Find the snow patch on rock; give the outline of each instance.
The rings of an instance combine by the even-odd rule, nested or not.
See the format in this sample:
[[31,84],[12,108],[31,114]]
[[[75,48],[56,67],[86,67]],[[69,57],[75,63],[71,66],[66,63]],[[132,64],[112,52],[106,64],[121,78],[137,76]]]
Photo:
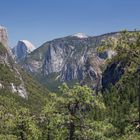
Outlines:
[[89,37],[83,33],[77,33],[72,36],[82,39],[87,38]]

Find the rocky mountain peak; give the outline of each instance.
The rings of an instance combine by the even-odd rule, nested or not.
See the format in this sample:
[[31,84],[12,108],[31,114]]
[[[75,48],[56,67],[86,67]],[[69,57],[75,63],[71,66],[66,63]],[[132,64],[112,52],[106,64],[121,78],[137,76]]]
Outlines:
[[89,38],[88,37],[86,34],[82,33],[77,33],[72,36],[82,39],[85,38]]
[[[45,43],[40,47],[28,56],[26,60],[24,58],[24,60],[21,65],[24,68],[30,73],[38,76],[37,79],[39,79],[43,84],[47,84],[52,87],[56,82],[56,86],[59,83],[66,82],[71,84],[78,82],[83,85],[88,85],[92,88],[97,90],[101,87],[102,71],[102,67],[104,64],[105,59],[110,58],[115,53],[112,51],[106,51],[102,54],[101,54],[97,52],[97,48],[100,47],[102,40],[106,40],[110,37],[115,36],[116,33],[112,34],[103,35],[99,36],[89,37],[82,33],[78,33],[70,37],[66,37],[53,40]],[[47,80],[42,80],[42,79],[46,79]],[[58,87],[54,87],[52,88],[56,88]]]
[[0,27],[0,41],[4,46],[8,48],[8,38],[7,29],[5,27],[1,26]]
[[12,49],[13,53],[14,54],[16,59],[22,59],[28,56],[28,54],[32,52],[35,48],[35,47],[32,43],[27,40],[19,40],[16,46]]
[[22,76],[14,60],[13,60],[10,48],[8,46],[8,36],[7,31],[5,27],[0,26],[0,93],[1,91],[1,90],[6,89],[13,93],[15,93],[24,98],[28,98],[26,90],[23,79],[22,80]]
[[27,40],[21,40],[18,42],[20,42],[26,45],[27,49],[27,50],[29,53],[33,51],[35,48],[35,47],[32,43]]

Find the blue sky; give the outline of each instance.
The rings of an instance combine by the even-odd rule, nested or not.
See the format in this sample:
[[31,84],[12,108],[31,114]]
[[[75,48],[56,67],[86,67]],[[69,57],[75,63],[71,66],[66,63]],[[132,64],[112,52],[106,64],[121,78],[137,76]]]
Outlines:
[[16,46],[17,41],[21,39],[26,39],[30,41],[37,47],[46,41],[56,38],[65,36],[73,34],[78,32],[82,32],[88,35],[99,35],[104,33],[116,31],[124,29],[132,30],[135,29],[140,29],[140,0],[0,0],[0,25],[7,27],[9,36],[9,43],[12,48],[15,44]]

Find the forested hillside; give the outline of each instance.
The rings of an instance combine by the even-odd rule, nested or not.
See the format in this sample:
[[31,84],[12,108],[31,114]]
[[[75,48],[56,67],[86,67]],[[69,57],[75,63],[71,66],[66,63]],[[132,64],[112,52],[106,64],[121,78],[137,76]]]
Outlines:
[[[1,85],[0,90],[0,140],[139,140],[140,138],[140,89],[140,32],[131,32],[123,31],[117,40],[117,41],[110,38],[105,42],[102,43],[102,47],[97,51],[102,52],[107,49],[111,49],[117,53],[112,59],[109,59],[106,63],[107,65],[104,71],[102,81],[103,83],[108,85],[100,91],[96,92],[86,86],[81,86],[77,84],[70,88],[64,83],[59,89],[60,94],[50,93],[37,84],[34,80],[21,69],[19,68],[21,74],[28,94],[28,98],[23,98],[3,87],[17,81],[15,85],[19,83],[16,79],[13,79],[12,72],[7,65],[1,64],[0,71],[0,81]],[[116,81],[115,77],[116,70],[118,73],[121,68],[121,73]],[[6,51],[1,44],[0,55],[2,55]],[[104,81],[104,79],[108,78],[111,80]]]

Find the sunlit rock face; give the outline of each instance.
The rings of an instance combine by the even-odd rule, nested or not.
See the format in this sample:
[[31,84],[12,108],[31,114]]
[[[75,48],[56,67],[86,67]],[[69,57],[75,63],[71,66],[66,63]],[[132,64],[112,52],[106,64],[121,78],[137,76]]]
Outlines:
[[111,33],[99,36],[91,37],[86,35],[82,33],[78,33],[78,34],[73,35],[62,38],[56,39],[45,43],[40,47],[29,54],[25,61],[23,61],[22,66],[24,68],[30,73],[41,76],[44,78],[49,77],[50,78],[45,80],[49,80],[53,81],[66,82],[76,81],[82,84],[87,84],[91,86],[93,88],[100,87],[101,85],[102,73],[102,67],[104,63],[107,58],[111,58],[114,54],[114,52],[110,50],[106,50],[103,54],[98,53],[97,48],[101,46],[102,41],[107,39],[110,37],[114,37],[118,34],[116,33]]
[[[0,77],[0,91],[4,89],[9,90],[9,91],[18,95],[22,97],[27,99],[28,97],[28,96],[23,79],[22,80],[22,75],[19,70],[14,60],[12,55],[11,50],[8,46],[8,36],[7,31],[5,27],[0,26],[0,69],[1,67],[0,72],[3,75],[1,76]],[[3,76],[4,75],[6,76]],[[4,77],[6,78],[3,78]]]
[[21,60],[22,59],[23,59],[28,56],[28,54],[32,52],[35,48],[35,46],[30,42],[26,40],[20,40],[20,42],[19,40],[17,44],[12,50],[12,51],[17,61]]
[[0,41],[6,48],[8,45],[8,36],[6,28],[2,26],[0,26]]
[[5,27],[1,26],[0,27],[0,38],[1,48],[3,46],[4,47],[6,51],[2,52],[0,55],[0,63],[6,64],[9,65],[8,58],[10,54],[11,57],[11,51],[9,47],[8,46],[8,36],[7,29]]

